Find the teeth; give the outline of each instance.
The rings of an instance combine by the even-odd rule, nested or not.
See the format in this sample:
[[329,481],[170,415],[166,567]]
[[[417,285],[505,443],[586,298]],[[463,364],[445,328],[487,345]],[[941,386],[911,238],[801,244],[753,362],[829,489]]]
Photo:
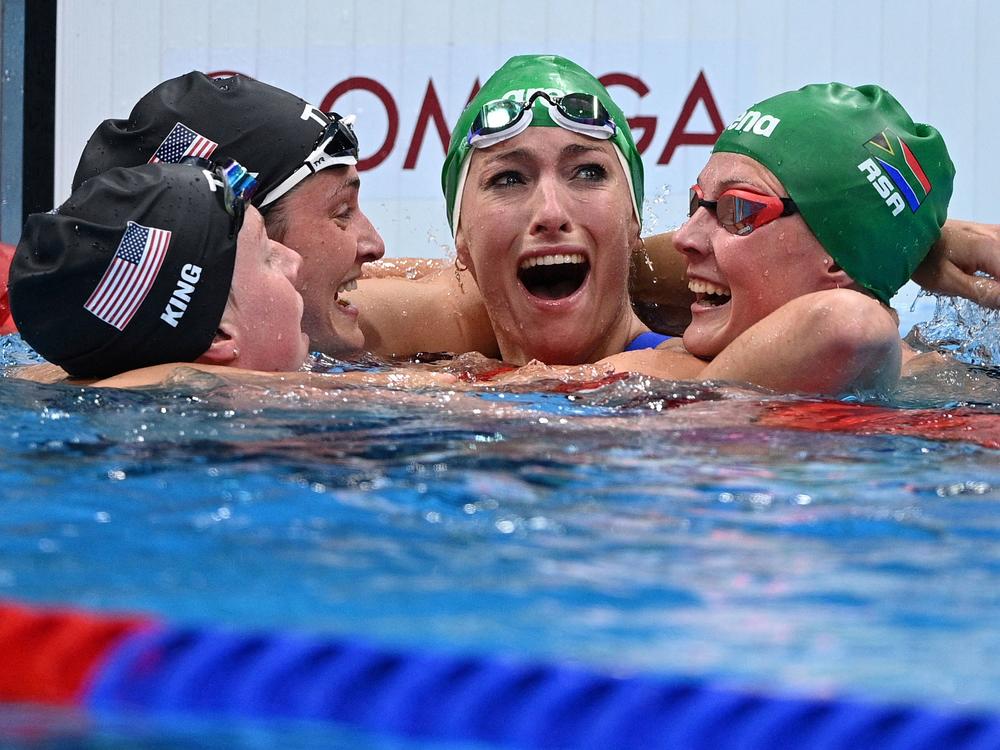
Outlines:
[[585,262],[585,257],[581,254],[575,252],[570,254],[555,254],[530,257],[521,262],[519,268],[523,270],[540,265],[573,264],[581,264]]
[[356,280],[352,280],[339,286],[337,290],[338,295],[342,293],[352,291],[357,288],[357,284]]
[[688,283],[689,290],[697,294],[710,294],[724,296],[731,296],[731,292],[728,288],[715,284],[711,282],[692,279]]

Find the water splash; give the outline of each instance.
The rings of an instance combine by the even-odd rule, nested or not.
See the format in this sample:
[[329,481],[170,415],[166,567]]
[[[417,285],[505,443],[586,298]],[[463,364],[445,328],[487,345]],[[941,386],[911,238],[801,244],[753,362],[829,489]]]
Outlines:
[[926,347],[943,351],[966,363],[976,365],[1000,365],[1000,311],[986,309],[968,300],[948,297],[938,297],[931,320],[917,325],[912,334],[918,343]]
[[0,337],[0,369],[23,365],[41,364],[46,361],[16,334],[12,334]]
[[671,188],[669,184],[661,185],[652,198],[647,197],[642,206],[643,221],[642,236],[649,236],[672,228],[669,223],[664,222],[664,227],[660,228],[661,216],[666,210],[666,205],[671,195]]

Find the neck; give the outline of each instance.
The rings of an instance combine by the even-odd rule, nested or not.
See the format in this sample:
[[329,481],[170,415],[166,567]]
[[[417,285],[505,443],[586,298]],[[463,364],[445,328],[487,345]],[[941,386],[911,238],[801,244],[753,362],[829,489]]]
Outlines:
[[626,304],[621,313],[603,333],[592,340],[572,340],[566,336],[540,336],[537,331],[510,331],[498,326],[496,321],[492,321],[502,360],[508,363],[519,366],[535,360],[552,365],[568,365],[591,364],[614,354],[621,353],[635,337],[649,330],[634,313],[630,305]]

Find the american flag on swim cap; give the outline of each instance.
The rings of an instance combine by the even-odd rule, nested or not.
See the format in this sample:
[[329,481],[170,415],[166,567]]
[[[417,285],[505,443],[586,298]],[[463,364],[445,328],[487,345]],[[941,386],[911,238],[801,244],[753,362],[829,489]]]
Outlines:
[[155,280],[164,260],[170,242],[171,231],[148,227],[129,221],[113,259],[101,280],[83,307],[106,323],[120,330],[125,328],[145,299]]
[[161,162],[177,163],[186,156],[193,156],[208,159],[219,144],[205,137],[178,121],[150,159],[149,163]]

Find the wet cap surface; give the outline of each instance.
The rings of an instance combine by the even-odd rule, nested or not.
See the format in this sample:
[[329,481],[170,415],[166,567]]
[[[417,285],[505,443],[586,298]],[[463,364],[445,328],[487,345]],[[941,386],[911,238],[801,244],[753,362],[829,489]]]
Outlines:
[[327,115],[297,96],[278,88],[240,75],[214,80],[199,72],[192,72],[160,84],[140,99],[127,119],[108,119],[98,127],[87,143],[73,179],[74,191],[88,179],[115,167],[139,166],[154,159],[176,163],[184,156],[235,159],[258,176],[260,186],[252,202],[259,207],[276,186],[302,164],[331,120]]
[[224,189],[210,180],[211,173],[190,165],[154,164],[131,168],[116,168],[87,181],[55,212],[30,216],[14,255],[10,275],[10,308],[21,335],[39,354],[76,377],[105,377],[145,366],[194,360],[209,349],[229,297],[242,214],[234,217],[226,210]]
[[815,236],[836,262],[856,281],[886,303],[907,280],[937,240],[947,215],[955,171],[941,134],[931,126],[914,122],[895,98],[883,88],[869,84],[855,88],[838,83],[811,85],[775,96],[754,105],[728,126],[716,143],[713,152],[731,152],[748,156],[769,169],[782,183]]

